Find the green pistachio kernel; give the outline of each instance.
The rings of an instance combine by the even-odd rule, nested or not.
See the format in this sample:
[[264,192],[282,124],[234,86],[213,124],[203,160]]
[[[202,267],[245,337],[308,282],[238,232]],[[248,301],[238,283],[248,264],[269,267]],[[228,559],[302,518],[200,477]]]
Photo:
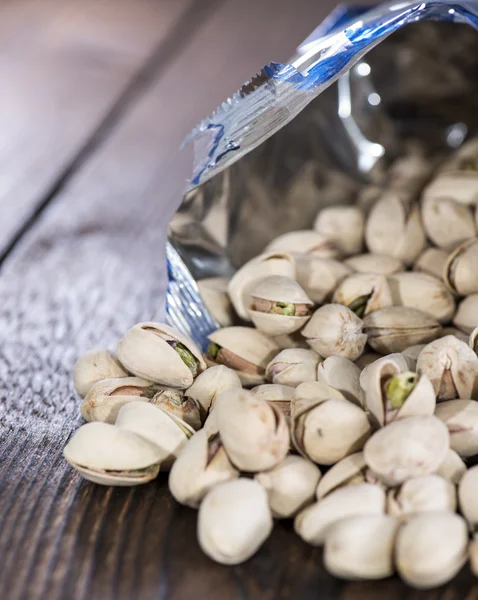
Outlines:
[[221,348],[217,343],[211,342],[208,346],[207,350],[207,354],[212,360],[216,360],[218,354]]
[[197,375],[198,367],[198,361],[194,355],[190,352],[184,344],[177,342],[174,347],[175,351],[177,352],[184,363],[188,366],[192,373],[194,377]]
[[397,409],[401,408],[406,400],[417,384],[418,378],[418,374],[411,372],[405,372],[390,378],[385,385],[385,393],[393,409]]
[[360,319],[364,316],[368,303],[373,294],[373,289],[370,294],[366,294],[358,297],[349,304],[348,308],[356,314]]
[[287,304],[288,303],[276,302],[277,306],[281,309],[281,314],[287,316],[295,316],[295,304],[291,303]]

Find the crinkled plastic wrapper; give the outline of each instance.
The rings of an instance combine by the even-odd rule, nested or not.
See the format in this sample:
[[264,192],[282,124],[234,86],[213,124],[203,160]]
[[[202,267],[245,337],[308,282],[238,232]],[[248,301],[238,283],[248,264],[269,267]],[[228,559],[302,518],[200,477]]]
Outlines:
[[365,185],[379,184],[386,165],[411,145],[421,145],[429,152],[448,152],[478,131],[478,3],[474,1],[448,2],[428,1],[388,3],[371,10],[339,8],[303,42],[290,64],[270,63],[195,129],[189,138],[196,144],[193,174],[185,199],[169,227],[167,321],[205,347],[208,333],[219,327],[202,302],[197,283],[202,278],[231,275],[241,264],[262,251],[271,239],[289,230],[310,229],[318,210],[334,203],[355,203]]

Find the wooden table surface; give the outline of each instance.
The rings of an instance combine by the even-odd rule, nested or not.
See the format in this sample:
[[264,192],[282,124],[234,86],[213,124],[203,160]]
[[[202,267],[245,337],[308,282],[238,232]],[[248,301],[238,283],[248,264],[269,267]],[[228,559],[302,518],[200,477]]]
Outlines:
[[0,141],[0,457],[0,599],[93,600],[99,599],[224,600],[400,599],[471,600],[478,597],[478,588],[467,567],[451,585],[432,592],[413,592],[395,578],[376,583],[344,583],[325,574],[320,551],[304,544],[292,531],[291,522],[280,522],[260,552],[246,564],[229,568],[216,565],[200,552],[195,535],[196,512],[176,504],[168,494],[166,477],[136,489],[105,488],[82,481],[63,460],[61,452],[68,437],[81,421],[71,379],[72,366],[79,355],[96,344],[111,346],[132,323],[159,315],[164,288],[164,250],[159,240],[179,202],[185,178],[189,173],[189,155],[177,156],[176,149],[190,128],[269,60],[287,60],[294,48],[331,9],[334,0],[101,0],[4,0],[0,5]]

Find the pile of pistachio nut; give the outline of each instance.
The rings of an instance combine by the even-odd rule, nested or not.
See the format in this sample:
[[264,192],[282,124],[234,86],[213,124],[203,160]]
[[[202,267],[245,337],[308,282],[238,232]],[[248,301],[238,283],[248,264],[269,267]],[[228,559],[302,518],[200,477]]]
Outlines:
[[216,278],[199,281],[202,298],[222,328],[212,333],[206,355],[191,340],[165,324],[149,322],[136,324],[120,339],[115,354],[104,349],[92,350],[76,363],[74,385],[82,399],[81,414],[87,422],[69,440],[63,455],[86,479],[104,485],[138,485],[169,469],[169,489],[177,502],[199,509],[197,535],[202,550],[222,564],[238,564],[252,556],[271,534],[274,519],[294,519],[295,532],[310,545],[324,546],[324,563],[330,574],[347,579],[382,579],[396,573],[416,589],[438,586],[453,578],[469,558],[472,570],[478,574],[478,470],[471,463],[478,454],[478,236],[474,212],[478,202],[478,142],[472,140],[441,165],[415,153],[401,158],[391,165],[381,186],[366,188],[354,206],[330,206],[320,211],[311,230],[286,233],[273,240],[262,253],[242,266],[230,280]]

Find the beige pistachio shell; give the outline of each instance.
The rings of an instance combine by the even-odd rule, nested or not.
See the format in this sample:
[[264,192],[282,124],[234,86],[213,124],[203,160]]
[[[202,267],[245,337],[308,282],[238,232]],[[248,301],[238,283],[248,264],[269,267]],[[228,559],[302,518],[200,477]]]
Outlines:
[[[135,325],[120,339],[117,348],[117,356],[126,369],[137,376],[153,381],[162,385],[180,388],[186,388],[192,385],[195,376],[207,368],[200,350],[195,343],[174,329],[165,324],[152,322],[143,322]],[[192,372],[191,368],[183,361],[177,351],[169,343],[179,343],[186,347],[197,361],[196,373]]]
[[337,521],[328,531],[325,539],[324,562],[327,571],[340,578],[354,580],[370,580],[381,579],[391,576],[394,572],[393,548],[400,523],[393,517],[385,515],[358,515]]
[[81,426],[70,439],[64,449],[63,454],[66,460],[87,480],[103,485],[131,486],[145,483],[155,478],[159,471],[159,463],[161,459],[161,450],[156,445],[132,432],[118,428],[113,425],[99,422],[94,422]]
[[454,314],[455,310],[455,301],[453,296],[446,287],[441,279],[425,273],[403,272],[392,275],[388,277],[388,284],[393,305],[405,306],[418,309],[429,314],[442,323],[450,321]]
[[426,241],[418,207],[414,205],[407,207],[400,199],[398,195],[392,192],[384,195],[373,207],[368,218],[365,231],[365,238],[368,249],[372,253],[389,255],[402,261],[407,265],[411,265],[424,248]]
[[273,516],[277,518],[291,518],[304,506],[313,501],[316,488],[321,476],[320,471],[317,466],[305,458],[295,455],[288,455],[281,462],[270,470],[255,475],[255,480],[261,484],[266,491]]
[[73,375],[73,380],[76,391],[82,398],[85,397],[93,385],[99,381],[106,379],[115,379],[129,376],[128,374],[113,353],[103,348],[95,348],[85,353],[75,364]]
[[391,294],[386,277],[382,275],[365,273],[354,273],[345,278],[338,286],[333,295],[333,302],[350,307],[359,298],[365,296],[370,296],[364,308],[363,316],[376,310],[393,304]]
[[158,448],[161,470],[165,471],[169,469],[186,444],[187,440],[196,432],[187,423],[160,408],[148,403],[135,401],[124,405],[119,411],[115,426],[119,429],[131,432],[147,440]]
[[448,511],[426,513],[414,516],[400,528],[397,537],[395,552],[397,569],[402,579],[409,585],[418,589],[427,589],[440,586],[449,581],[457,574],[466,561],[468,538],[465,521],[458,515]]
[[363,392],[360,385],[360,376],[361,372],[358,366],[351,361],[345,358],[332,356],[326,359],[318,365],[317,378],[318,382],[326,384],[340,391],[346,399],[361,407],[363,406]]
[[294,279],[296,274],[295,260],[288,252],[272,251],[263,253],[244,264],[233,276],[230,281],[228,287],[229,296],[236,312],[240,318],[247,321],[250,320],[248,309],[251,299],[248,289],[251,285],[265,277],[274,274],[287,276]]
[[298,514],[294,522],[294,528],[296,532],[303,540],[312,545],[319,546],[325,542],[327,532],[331,525],[340,520],[351,516],[358,515],[383,514],[385,512],[386,498],[384,491],[377,486],[367,483],[345,486],[330,492],[325,498],[307,507]]
[[327,304],[316,310],[302,331],[303,335],[308,343],[319,355],[324,357],[339,356],[353,360],[357,359],[363,352],[368,337],[362,332],[363,322],[353,312],[346,307],[339,304]]
[[387,276],[404,270],[404,264],[398,259],[392,256],[369,253],[365,253],[348,258],[343,263],[355,271],[361,273],[368,273]]
[[339,256],[340,252],[336,244],[325,236],[317,231],[313,230],[300,230],[286,233],[279,236],[270,242],[264,252],[289,252],[295,254],[311,254],[326,258],[335,258]]
[[202,429],[194,434],[183,449],[171,468],[169,479],[169,489],[174,498],[180,503],[197,508],[205,495],[213,486],[239,477],[239,472],[233,466],[229,460],[220,439],[219,433],[209,437],[206,431]]
[[151,403],[177,418],[185,422],[195,430],[201,429],[204,416],[202,412],[199,403],[194,399],[185,395],[183,391],[172,388],[163,388],[156,393],[152,399]]
[[297,348],[281,350],[271,361],[266,368],[266,378],[276,384],[280,384],[295,387],[301,383],[307,381],[315,381],[317,378],[317,367],[322,359],[315,351]]
[[291,409],[292,417],[302,412],[309,407],[313,407],[323,401],[330,399],[335,399],[346,400],[345,396],[338,390],[324,383],[318,382],[304,382],[296,388],[294,396],[291,402]]
[[293,349],[297,348],[308,349],[309,347],[307,343],[300,333],[301,332],[293,332],[295,333],[285,335],[277,336],[273,336],[273,339],[278,346],[281,350],[286,349]]
[[364,234],[365,220],[362,212],[357,206],[333,206],[322,209],[318,214],[314,223],[314,229],[323,235],[328,239],[333,241],[343,256],[357,254],[362,250],[364,242]]
[[[211,409],[211,410],[204,424],[203,428],[209,437],[210,436],[219,433],[219,428],[217,419],[217,415],[216,411]],[[220,398],[220,395],[217,396]]]
[[411,345],[428,342],[436,338],[440,331],[440,323],[430,315],[414,308],[399,306],[391,306],[376,311],[366,316],[363,322],[364,332],[368,337],[368,343],[375,350],[384,354],[400,352]]
[[234,314],[233,307],[228,294],[229,279],[224,277],[213,277],[202,279],[197,282],[201,296],[206,307],[213,317],[221,327],[231,326],[234,321]]
[[408,480],[400,487],[390,490],[387,497],[387,513],[402,520],[406,520],[412,515],[418,513],[440,511],[448,511],[455,512],[457,503],[455,486],[449,481],[435,474],[416,477]]
[[449,481],[454,485],[458,485],[467,469],[466,465],[457,452],[449,448],[444,460],[437,470],[436,474]]
[[426,233],[428,237],[436,246],[447,250],[451,250],[464,241],[476,235],[476,229],[471,208],[460,204],[451,200],[428,197],[422,201],[421,215]]
[[299,254],[295,256],[297,272],[297,280],[308,296],[315,303],[323,303],[333,292],[342,279],[352,272],[351,268],[345,264],[337,260],[324,258],[318,256],[307,254]]
[[290,441],[288,426],[284,415],[274,404],[262,400],[250,392],[243,390],[234,389],[223,392],[218,399],[214,410],[217,414],[218,427],[222,442],[230,459],[236,467],[243,471],[256,472],[272,468],[284,458],[288,452]]
[[459,484],[458,493],[460,509],[463,515],[467,521],[471,530],[475,532],[478,530],[478,466],[474,466],[466,471]]
[[383,482],[391,486],[399,485],[410,478],[434,473],[443,461],[450,446],[450,441],[448,430],[440,420],[433,416],[414,416],[408,418],[395,421],[374,433],[366,443],[363,450],[366,463]]
[[468,342],[469,347],[476,353],[474,354],[478,354],[478,327],[477,327],[470,333],[469,337]]
[[478,292],[465,297],[459,304],[456,312],[453,318],[453,324],[459,329],[469,335],[478,325]]
[[319,482],[316,492],[317,500],[320,500],[334,490],[342,487],[366,482],[365,481],[365,472],[366,466],[362,451],[348,455],[331,467],[323,476]]
[[431,380],[438,402],[458,398],[471,398],[478,397],[478,357],[475,353],[466,343],[459,340],[454,336],[447,336],[429,343],[420,353],[417,363],[417,369],[418,373],[425,375]]
[[204,553],[217,562],[227,565],[232,565],[242,563],[254,554],[271,533],[273,526],[273,522],[266,492],[259,483],[250,479],[240,478],[235,480],[216,485],[210,490],[202,502],[199,510],[197,531],[199,544]]
[[452,335],[457,338],[457,339],[466,343],[468,343],[469,339],[468,335],[457,328],[452,326],[443,327],[439,335],[440,338],[444,337],[448,335]]
[[449,254],[446,250],[439,248],[431,247],[424,250],[416,260],[412,269],[417,272],[427,273],[441,279],[443,274],[444,267]]
[[374,362],[382,356],[381,354],[374,352],[365,352],[358,358],[353,362],[363,371],[366,367]]
[[396,159],[389,169],[387,184],[391,189],[401,192],[411,197],[415,197],[420,193],[432,174],[434,166],[433,162],[423,156],[420,149],[412,148],[410,152]]
[[409,358],[415,362],[415,366],[421,352],[426,346],[426,344],[415,344],[417,345],[410,346],[404,350],[402,352],[403,355]]
[[295,388],[293,387],[279,384],[263,384],[250,390],[253,395],[262,400],[274,403],[274,406],[278,409],[288,418],[291,414],[291,402],[295,393]]
[[400,372],[410,371],[414,371],[416,366],[416,362],[405,354],[401,353],[393,353],[386,356],[379,356],[377,360],[364,367],[360,375],[360,384],[363,391],[366,392],[368,385],[368,379],[370,375],[380,370],[382,365],[388,364],[391,360]]
[[435,415],[439,419],[445,424],[449,431],[450,437],[450,447],[458,453],[460,457],[465,458],[471,457],[478,454],[478,402],[471,400],[457,399],[438,403],[436,408]]
[[186,390],[185,395],[197,401],[201,408],[202,414],[205,415],[213,405],[218,394],[225,390],[242,387],[239,377],[235,371],[223,365],[218,365],[209,368],[198,376],[191,387]]
[[459,246],[450,254],[446,263],[443,277],[445,282],[452,292],[462,295],[468,295],[478,292],[478,273],[476,267],[478,259],[478,238],[473,238],[463,243]]

